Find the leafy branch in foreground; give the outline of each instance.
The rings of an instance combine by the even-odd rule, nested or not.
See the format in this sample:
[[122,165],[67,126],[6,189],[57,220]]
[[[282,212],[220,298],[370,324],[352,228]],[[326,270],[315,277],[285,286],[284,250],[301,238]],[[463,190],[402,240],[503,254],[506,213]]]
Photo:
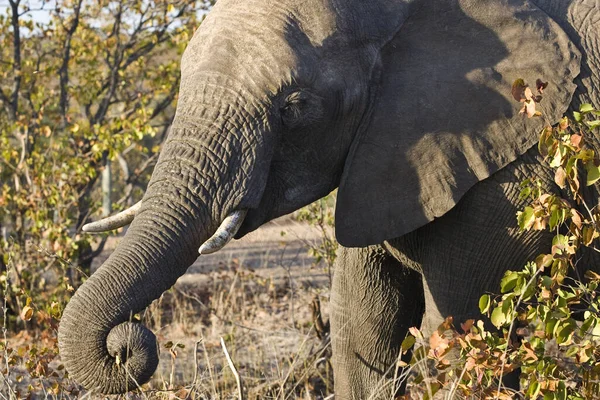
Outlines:
[[[417,343],[421,347],[414,351],[410,364],[416,371],[428,371],[418,365],[434,363],[439,374],[433,378],[425,372],[418,373],[412,384],[413,391],[420,392],[423,398],[429,398],[444,387],[452,399],[455,393],[467,397],[490,399],[587,399],[600,397],[600,300],[597,295],[600,275],[592,271],[585,272],[585,283],[569,277],[569,272],[590,265],[578,265],[586,252],[599,252],[596,241],[600,235],[600,210],[584,196],[585,187],[593,185],[600,180],[600,158],[593,146],[599,133],[600,112],[589,104],[583,104],[572,118],[565,117],[554,127],[546,126],[541,133],[538,148],[544,162],[553,172],[553,179],[564,195],[546,191],[539,176],[521,182],[521,199],[529,204],[516,214],[520,231],[551,231],[554,235],[549,253],[540,255],[520,271],[507,271],[500,283],[502,294],[498,296],[484,295],[479,300],[480,311],[489,317],[497,331],[487,331],[483,321],[469,320],[462,324],[459,333],[450,316],[427,341],[415,327],[401,346],[405,354]],[[524,104],[521,112],[529,117],[542,116],[536,108],[547,85],[540,80],[536,83],[538,94],[534,95],[523,80],[516,80],[512,90],[514,98]],[[521,372],[521,390],[517,392],[502,386],[502,377],[519,368]],[[553,345],[558,351],[551,351]]]

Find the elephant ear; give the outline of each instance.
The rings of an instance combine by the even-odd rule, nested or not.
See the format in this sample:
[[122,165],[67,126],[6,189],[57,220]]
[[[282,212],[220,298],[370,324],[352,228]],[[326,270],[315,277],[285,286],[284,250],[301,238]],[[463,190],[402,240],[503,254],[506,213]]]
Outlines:
[[[471,187],[514,160],[534,145],[543,126],[556,123],[567,109],[575,89],[574,78],[579,72],[580,55],[561,28],[544,13],[529,2],[465,0],[443,1],[430,0],[424,2],[407,20],[400,30],[381,51],[381,75],[370,113],[350,150],[339,189],[336,216],[336,235],[341,244],[352,247],[371,245],[406,234],[443,215],[452,208]],[[530,119],[518,112],[522,105],[513,98],[510,88],[516,79],[525,79],[536,96],[536,81],[538,77],[549,82],[538,108],[544,116]]]

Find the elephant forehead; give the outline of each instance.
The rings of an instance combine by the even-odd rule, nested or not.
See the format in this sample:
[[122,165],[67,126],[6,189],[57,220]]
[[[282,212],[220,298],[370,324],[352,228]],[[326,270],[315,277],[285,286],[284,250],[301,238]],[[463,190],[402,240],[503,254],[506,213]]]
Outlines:
[[373,49],[382,47],[397,31],[407,16],[411,0],[373,0],[366,2],[359,0],[220,0],[197,31],[184,55],[182,70],[183,75],[194,73],[202,69],[209,69],[246,76],[268,76],[272,82],[290,79],[307,74],[315,73],[318,65],[315,61],[329,60],[335,55],[359,52],[366,52],[352,59],[368,58],[372,64]]
[[185,52],[182,73],[186,74],[197,70],[199,62],[205,68],[229,71],[238,69],[242,71],[259,67],[269,71],[257,71],[270,75],[274,73],[286,73],[314,60],[315,51],[336,29],[334,16],[323,1],[314,2],[317,7],[305,11],[306,5],[302,4],[292,7],[283,2],[277,2],[265,0],[240,1],[235,0],[223,0],[218,2],[197,31]]

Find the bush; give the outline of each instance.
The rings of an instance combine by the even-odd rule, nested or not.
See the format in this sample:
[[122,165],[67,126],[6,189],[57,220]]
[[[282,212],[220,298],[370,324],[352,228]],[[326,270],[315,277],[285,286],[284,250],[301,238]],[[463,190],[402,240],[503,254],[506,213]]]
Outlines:
[[[56,354],[55,329],[63,308],[74,291],[89,274],[92,260],[102,251],[107,235],[97,238],[81,232],[81,226],[103,206],[103,214],[125,207],[141,194],[158,155],[159,147],[173,116],[179,80],[179,59],[198,20],[198,12],[207,6],[204,1],[187,0],[179,2],[126,0],[110,1],[59,0],[54,2],[30,2],[26,0],[9,0],[0,17],[0,285],[3,297],[0,321],[4,334],[0,340],[1,372],[8,375],[8,369],[23,361],[31,378],[48,374],[47,364]],[[47,335],[43,349],[27,343],[26,335]],[[9,346],[7,336],[20,330],[21,340],[18,346]],[[35,20],[34,15],[48,17]]]
[[[530,204],[517,213],[517,222],[521,230],[549,230],[555,233],[550,252],[539,256],[519,271],[507,271],[500,283],[501,296],[482,295],[479,304],[481,312],[488,316],[497,331],[488,331],[482,321],[469,320],[461,324],[460,332],[455,328],[450,316],[427,341],[418,329],[413,328],[401,347],[405,353],[417,342],[421,347],[415,350],[410,364],[417,371],[413,389],[427,399],[444,387],[450,394],[450,399],[455,393],[466,397],[511,399],[515,397],[529,399],[587,399],[600,397],[600,300],[597,295],[600,275],[592,271],[587,271],[585,283],[568,276],[570,271],[590,266],[578,265],[584,248],[597,252],[597,239],[600,235],[600,211],[596,205],[590,206],[584,198],[582,180],[588,187],[600,180],[600,157],[586,144],[598,132],[600,111],[584,103],[572,118],[564,117],[556,127],[545,127],[541,134],[538,148],[543,159],[554,171],[554,182],[569,194],[568,198],[543,191],[539,179],[533,177],[521,183],[521,198],[529,200]],[[545,86],[538,80],[539,97],[534,95],[521,79],[513,87],[513,95],[524,104],[522,112],[531,117],[543,115],[535,109]],[[506,374],[521,368],[521,391],[517,393],[501,385],[502,379]],[[437,376],[431,376],[422,364],[435,364]],[[578,323],[575,318],[577,313],[583,313],[583,321]]]

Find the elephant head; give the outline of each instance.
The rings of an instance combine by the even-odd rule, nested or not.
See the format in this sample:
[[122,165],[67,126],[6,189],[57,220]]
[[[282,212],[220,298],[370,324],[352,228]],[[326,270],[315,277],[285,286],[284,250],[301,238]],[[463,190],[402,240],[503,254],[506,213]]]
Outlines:
[[[197,258],[200,246],[205,253],[219,248],[237,232],[241,236],[273,218],[295,210],[340,187],[337,234],[342,244],[361,246],[404,234],[448,210],[473,183],[488,176],[526,150],[534,142],[535,134],[519,138],[520,116],[507,107],[510,83],[519,76],[533,82],[538,75],[551,79],[557,89],[545,99],[551,119],[559,119],[573,93],[569,83],[577,69],[576,54],[560,29],[535,7],[498,1],[318,0],[220,0],[195,34],[183,56],[180,94],[175,119],[141,204],[106,223],[92,224],[88,229],[110,228],[132,222],[127,233],[112,255],[75,294],[64,312],[59,330],[60,354],[71,376],[85,386],[106,393],[121,393],[149,380],[158,363],[155,336],[139,323],[130,322],[132,314],[140,312],[172,285]],[[457,96],[461,98],[460,109],[470,111],[464,117],[451,115]],[[432,157],[424,172],[417,158]],[[494,105],[486,109],[477,105],[483,98]],[[430,19],[427,10],[441,9]],[[444,185],[436,185],[437,179],[449,179]]]

